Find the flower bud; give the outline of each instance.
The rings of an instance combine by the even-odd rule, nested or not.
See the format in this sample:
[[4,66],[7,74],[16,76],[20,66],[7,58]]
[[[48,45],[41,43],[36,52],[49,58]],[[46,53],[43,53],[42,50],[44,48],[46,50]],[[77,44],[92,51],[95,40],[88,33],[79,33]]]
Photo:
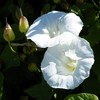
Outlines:
[[40,71],[37,66],[35,62],[31,62],[30,64],[29,62],[28,69],[30,72],[34,72],[35,71],[40,72]]
[[19,22],[19,28],[20,32],[24,33],[28,30],[29,26],[29,24],[27,18],[25,16],[21,16]]
[[15,35],[10,25],[7,23],[5,29],[4,30],[4,34],[3,35],[4,39],[8,42],[13,41],[15,39]]
[[84,3],[85,0],[77,0],[76,2],[82,4],[80,3]]
[[22,53],[20,54],[19,55],[20,61],[24,61],[26,57],[27,56],[23,53]]
[[55,2],[53,3],[57,3],[56,4],[60,2],[60,0],[52,0]]
[[40,70],[38,69],[36,64],[33,62],[28,65],[28,69],[31,73],[32,72]]

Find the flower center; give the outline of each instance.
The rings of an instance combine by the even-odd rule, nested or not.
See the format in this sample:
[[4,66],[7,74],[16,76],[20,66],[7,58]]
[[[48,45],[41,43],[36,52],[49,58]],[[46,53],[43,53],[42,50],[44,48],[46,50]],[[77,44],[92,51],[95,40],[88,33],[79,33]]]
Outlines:
[[72,59],[68,57],[68,60],[66,66],[67,64],[66,68],[68,72],[73,73],[75,70],[77,66],[77,61]]
[[53,38],[59,35],[59,32],[51,32],[53,33],[49,33],[50,38]]
[[[77,67],[78,61],[80,59],[75,52],[75,50],[66,50],[68,51],[64,52],[64,56],[62,57],[61,58],[61,63],[62,61],[61,66],[57,66],[58,73],[62,75],[67,75],[65,76],[69,75],[73,75]],[[62,66],[63,66],[63,67],[62,68]]]
[[65,51],[66,61],[64,65],[64,67],[66,71],[66,75],[70,75],[74,73],[77,67],[78,60],[81,59],[76,55],[75,50],[68,50],[66,53]]

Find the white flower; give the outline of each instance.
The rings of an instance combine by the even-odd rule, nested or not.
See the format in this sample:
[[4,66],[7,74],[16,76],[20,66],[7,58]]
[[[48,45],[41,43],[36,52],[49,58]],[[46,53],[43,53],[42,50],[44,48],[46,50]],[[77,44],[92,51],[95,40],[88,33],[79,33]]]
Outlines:
[[66,13],[58,11],[52,11],[48,13],[43,15],[35,20],[31,26],[30,27],[26,35],[27,39],[31,39],[34,43],[35,42],[38,47],[42,47],[42,48],[55,46],[56,44],[57,46],[58,42],[59,35],[63,33],[64,32],[71,32],[76,35],[78,36],[83,26],[83,24],[81,20],[78,16],[73,13]]
[[61,33],[62,33],[66,31],[70,32],[78,36],[81,30],[82,30],[83,24],[83,23],[80,18],[73,13],[68,13],[68,14],[60,18],[59,21],[60,21],[58,26]]
[[55,88],[72,89],[78,87],[88,76],[89,78],[90,70],[94,62],[94,57],[93,52],[88,42],[84,39],[76,36],[68,32],[66,33],[64,33],[60,36],[59,43],[58,45],[51,47],[48,48],[44,56],[43,60],[41,64],[41,68],[44,78],[51,87]]

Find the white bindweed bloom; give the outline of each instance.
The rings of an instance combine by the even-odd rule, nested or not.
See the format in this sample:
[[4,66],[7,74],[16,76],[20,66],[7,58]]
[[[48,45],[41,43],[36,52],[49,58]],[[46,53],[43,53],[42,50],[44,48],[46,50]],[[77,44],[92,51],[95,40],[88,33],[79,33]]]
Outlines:
[[68,32],[66,33],[61,34],[59,41],[59,44],[55,46],[51,47],[48,48],[45,54],[41,64],[41,68],[44,78],[51,87],[55,88],[72,89],[78,87],[88,76],[89,78],[90,70],[94,62],[94,57],[93,52],[91,48],[89,43],[84,39],[74,35]]
[[31,39],[37,46],[42,48],[55,46],[56,45],[60,42],[58,42],[59,35],[60,35],[64,32],[70,32],[78,36],[81,30],[82,30],[83,24],[81,20],[76,14],[72,13],[68,13],[57,11],[52,11],[48,13],[43,15],[36,19],[30,27],[27,33],[26,34],[27,39]]
[[70,32],[78,36],[80,32],[82,29],[83,23],[80,18],[73,13],[68,13],[68,14],[64,16],[59,19],[59,21],[58,25],[59,23],[58,27],[61,33],[65,32],[67,32],[65,31]]

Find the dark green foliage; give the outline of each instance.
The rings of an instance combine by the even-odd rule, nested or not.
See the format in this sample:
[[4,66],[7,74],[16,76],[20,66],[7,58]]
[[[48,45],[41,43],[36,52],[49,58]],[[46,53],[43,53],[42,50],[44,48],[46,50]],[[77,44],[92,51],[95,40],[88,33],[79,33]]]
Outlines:
[[[0,100],[98,100],[96,96],[100,97],[100,1],[98,0],[16,0],[0,0]],[[43,80],[43,77],[40,69],[40,65],[44,54],[45,53],[45,49],[36,48],[35,44],[34,47],[30,46],[29,47],[25,44],[23,43],[27,43],[26,36],[22,33],[20,33],[18,27],[20,13],[19,15],[19,8],[21,7],[24,16],[26,16],[28,20],[30,25],[31,25],[36,18],[50,11],[55,10],[67,12],[73,12],[80,16],[84,24],[83,30],[81,31],[80,36],[83,37],[89,41],[94,51],[95,61],[95,63],[91,70],[91,72],[90,77],[83,82],[79,87],[73,90],[67,90],[53,89],[48,86]],[[8,44],[3,38],[3,33],[6,23],[5,18],[7,17],[8,22],[11,26],[15,34],[15,40],[11,43],[17,43],[23,45],[13,45],[12,47],[16,52],[17,53],[12,52]],[[30,71],[28,67],[30,63],[34,63],[38,70]],[[79,93],[83,93],[84,94],[79,94]],[[89,93],[90,94],[85,94],[85,93]]]
[[85,93],[79,93],[81,94],[71,95],[70,95],[63,100],[99,100],[97,96],[93,94]]

